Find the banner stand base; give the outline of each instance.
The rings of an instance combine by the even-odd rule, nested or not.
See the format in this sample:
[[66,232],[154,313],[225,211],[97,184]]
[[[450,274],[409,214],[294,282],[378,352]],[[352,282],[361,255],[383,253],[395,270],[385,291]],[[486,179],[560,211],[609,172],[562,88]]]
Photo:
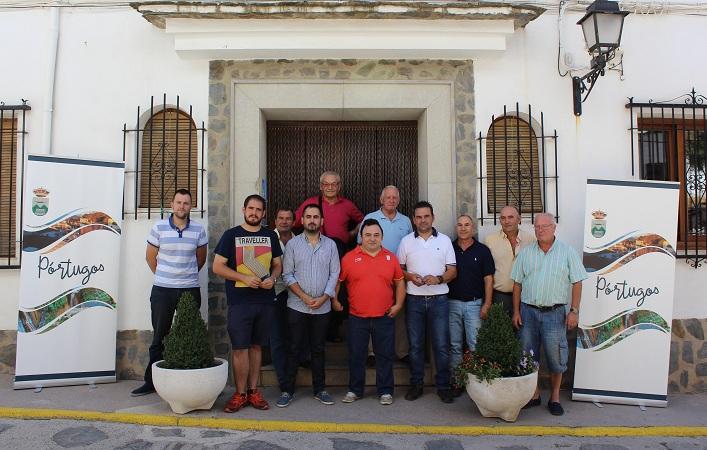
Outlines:
[[115,383],[117,379],[115,374],[111,375],[92,376],[82,377],[80,376],[68,378],[61,378],[47,379],[49,378],[26,380],[17,380],[16,376],[13,386],[13,390],[30,389],[41,389],[49,387],[72,386],[86,385],[91,388],[95,388],[95,385],[101,383]]
[[572,401],[581,401],[592,402],[596,404],[607,403],[629,405],[642,407],[646,406],[655,407],[668,407],[667,396],[662,396],[646,394],[603,391],[595,391],[588,389],[572,389]]

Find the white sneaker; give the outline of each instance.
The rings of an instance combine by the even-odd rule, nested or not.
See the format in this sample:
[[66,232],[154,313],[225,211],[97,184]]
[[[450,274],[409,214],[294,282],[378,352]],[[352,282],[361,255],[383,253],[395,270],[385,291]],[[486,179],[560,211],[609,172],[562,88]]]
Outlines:
[[343,403],[352,403],[361,398],[354,393],[349,391],[346,394],[342,400]]
[[389,405],[393,404],[393,396],[390,394],[382,394],[379,399],[379,403],[382,405]]

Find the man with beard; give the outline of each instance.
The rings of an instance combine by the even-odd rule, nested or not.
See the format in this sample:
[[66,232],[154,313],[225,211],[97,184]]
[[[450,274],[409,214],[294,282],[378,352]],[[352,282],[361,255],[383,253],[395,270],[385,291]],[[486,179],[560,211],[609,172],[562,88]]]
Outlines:
[[207,254],[207,236],[203,225],[190,220],[189,215],[192,205],[191,193],[185,189],[180,189],[175,192],[171,205],[172,213],[169,218],[158,221],[152,228],[147,240],[146,259],[148,265],[155,276],[150,298],[153,339],[149,349],[149,361],[144,374],[144,384],[131,392],[131,396],[141,396],[155,392],[152,380],[152,363],[163,359],[163,339],[169,333],[178,301],[183,293],[189,292],[196,303],[200,306],[201,298],[198,273],[205,263]]
[[[314,203],[320,205],[323,215],[326,219],[326,223],[322,226],[321,234],[330,238],[336,243],[340,259],[346,253],[357,234],[358,225],[363,219],[363,214],[352,201],[340,195],[342,187],[341,177],[338,173],[331,171],[324,171],[320,177],[320,195],[314,196],[307,199],[300,205],[296,212],[295,227],[299,229],[303,210],[305,206]],[[341,343],[342,339],[339,335],[339,328],[345,317],[345,313],[334,312],[331,318],[327,335],[327,340]],[[346,307],[348,298],[345,288],[340,294],[339,298]]]
[[280,385],[281,393],[276,405],[285,408],[292,401],[300,355],[308,349],[311,356],[311,369],[314,398],[327,406],[335,403],[325,388],[325,341],[331,309],[330,299],[334,297],[336,284],[340,269],[338,253],[335,242],[319,233],[323,222],[321,207],[317,203],[304,206],[301,221],[305,231],[291,240],[286,246],[283,267],[283,278],[288,287],[287,314],[289,328],[290,342],[286,367],[286,382]]
[[248,405],[261,410],[269,409],[269,405],[256,388],[261,367],[262,346],[269,343],[274,311],[275,298],[274,283],[281,273],[281,250],[277,235],[271,230],[260,226],[265,213],[265,199],[258,195],[250,195],[245,199],[242,211],[244,215],[244,223],[225,232],[216,247],[212,269],[215,274],[225,279],[225,285],[228,307],[227,327],[232,347],[232,360],[235,371],[236,391],[224,407],[224,411],[230,413],[235,412]]

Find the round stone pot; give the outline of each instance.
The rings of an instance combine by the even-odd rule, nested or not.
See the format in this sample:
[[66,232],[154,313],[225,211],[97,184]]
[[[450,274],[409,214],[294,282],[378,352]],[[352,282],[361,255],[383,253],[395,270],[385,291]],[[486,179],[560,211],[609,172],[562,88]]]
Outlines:
[[184,414],[190,411],[199,409],[208,410],[212,407],[217,397],[223,390],[226,384],[228,376],[228,364],[226,360],[219,358],[215,358],[217,365],[213,367],[200,369],[167,369],[159,367],[160,361],[154,363],[152,367],[152,376],[155,389],[159,396],[169,404],[173,412],[179,414]]
[[531,374],[519,377],[498,378],[490,382],[485,381],[479,382],[475,375],[467,374],[466,390],[484,417],[498,417],[508,422],[514,422],[523,406],[532,398],[537,385],[538,371]]

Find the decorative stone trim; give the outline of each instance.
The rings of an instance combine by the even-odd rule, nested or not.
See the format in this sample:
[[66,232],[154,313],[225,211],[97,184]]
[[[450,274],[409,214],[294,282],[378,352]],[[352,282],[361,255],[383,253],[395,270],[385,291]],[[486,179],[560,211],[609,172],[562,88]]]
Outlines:
[[668,393],[702,393],[707,392],[707,343],[705,339],[705,330],[707,330],[707,319],[674,319],[672,323],[672,338],[670,354]]
[[142,380],[144,376],[144,372],[149,360],[149,347],[151,343],[153,334],[151,330],[125,330],[117,332],[116,353],[116,372],[118,380]]
[[260,1],[256,2],[240,1],[229,2],[153,1],[131,3],[131,7],[141,13],[145,19],[157,27],[165,29],[167,19],[181,18],[198,19],[366,19],[485,20],[512,19],[516,29],[523,27],[543,13],[545,9],[536,6],[489,2],[464,2],[450,1],[428,2],[406,1],[301,1]]
[[[475,212],[476,145],[474,123],[473,67],[471,61],[419,60],[358,60],[354,59],[328,60],[263,60],[241,61],[211,61],[210,66],[208,159],[209,175],[209,229],[210,247],[215,247],[221,235],[231,226],[231,217],[239,217],[240,207],[235,202],[239,199],[231,199],[231,163],[233,87],[234,82],[249,80],[287,80],[290,84],[298,81],[339,80],[343,82],[412,80],[417,81],[450,81],[453,89],[454,154],[456,169],[456,214],[469,214],[473,216]],[[210,273],[209,290],[209,330],[217,357],[228,357],[229,343],[226,328],[227,307],[222,279]]]

